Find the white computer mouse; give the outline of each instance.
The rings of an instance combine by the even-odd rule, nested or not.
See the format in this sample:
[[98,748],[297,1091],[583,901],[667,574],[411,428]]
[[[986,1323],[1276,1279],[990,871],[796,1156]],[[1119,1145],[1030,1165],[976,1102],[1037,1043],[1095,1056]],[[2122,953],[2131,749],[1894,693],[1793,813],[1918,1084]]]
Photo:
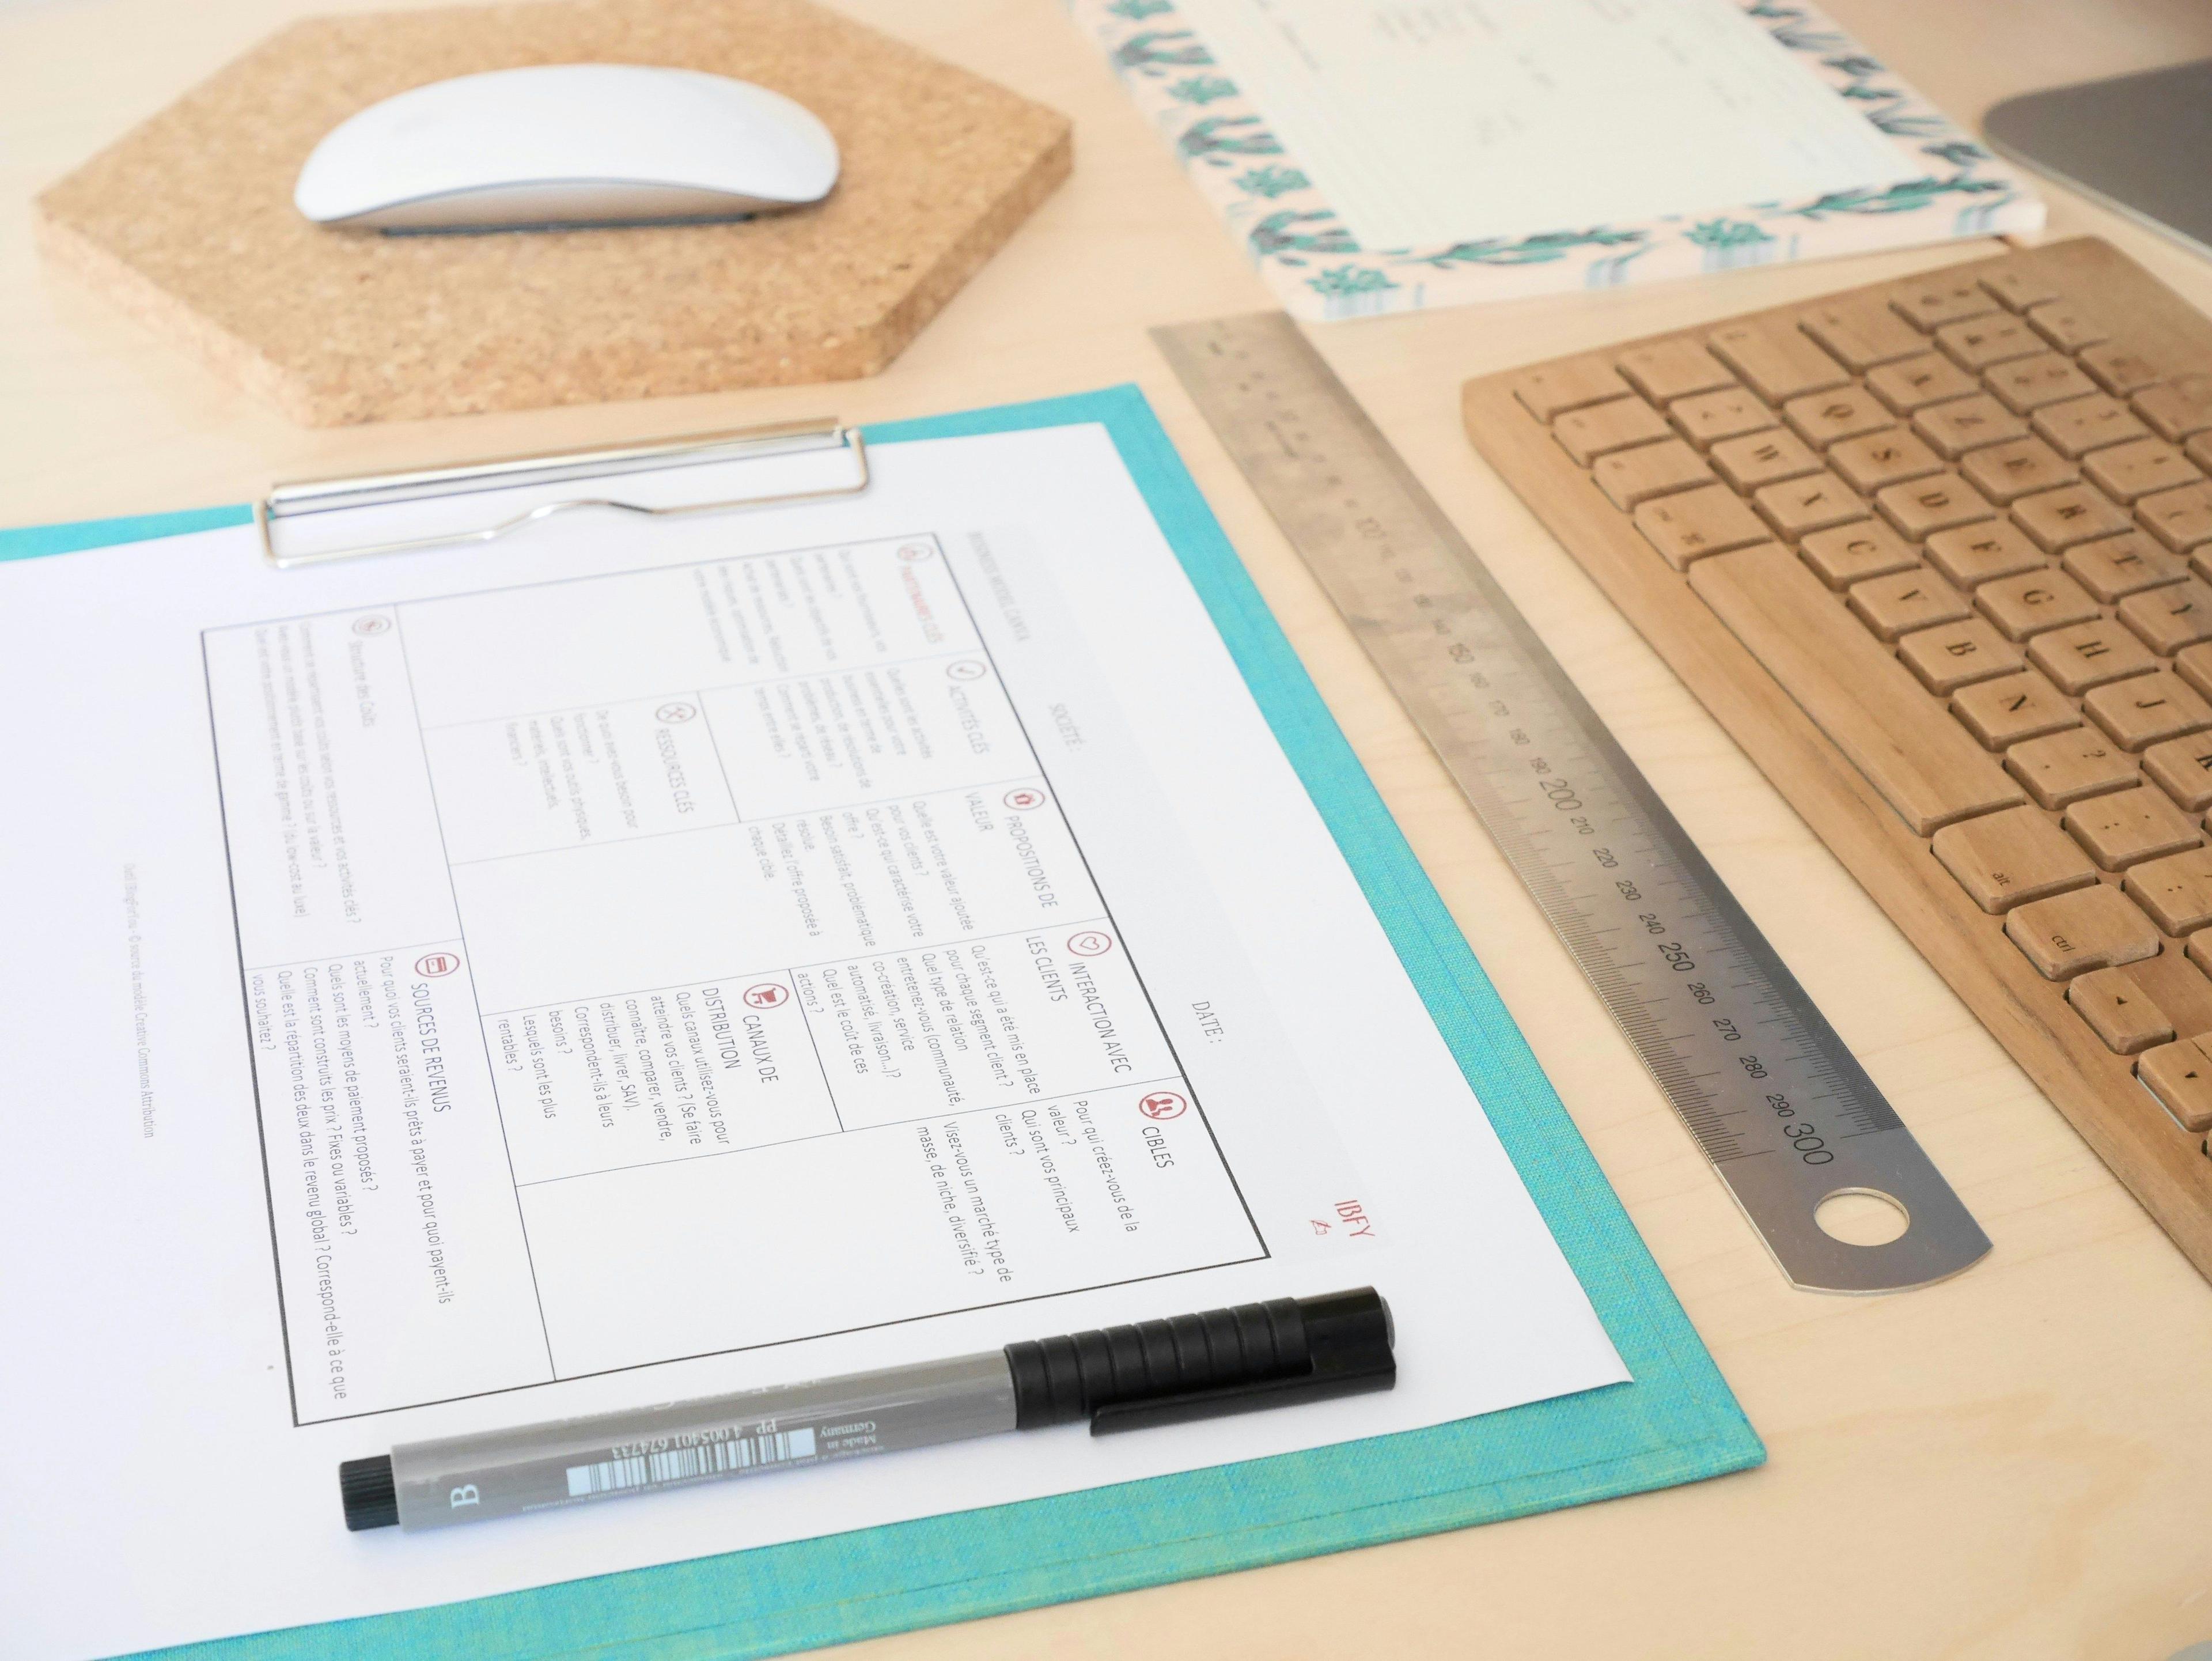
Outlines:
[[729,218],[819,202],[840,173],[839,149],[824,124],[797,102],[756,84],[674,67],[580,64],[520,68],[463,76],[412,88],[357,113],[323,137],[301,171],[294,197],[300,212],[319,223],[398,232],[611,224]]

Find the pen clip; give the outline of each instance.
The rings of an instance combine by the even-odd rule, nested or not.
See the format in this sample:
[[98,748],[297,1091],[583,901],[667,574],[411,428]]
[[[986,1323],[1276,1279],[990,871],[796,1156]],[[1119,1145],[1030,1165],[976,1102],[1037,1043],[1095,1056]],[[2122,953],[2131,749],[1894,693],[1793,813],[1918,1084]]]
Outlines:
[[1137,1399],[1101,1406],[1091,1415],[1091,1433],[1095,1436],[1186,1422],[1390,1389],[1395,1383],[1395,1362],[1385,1353],[1379,1363],[1346,1368],[1319,1367],[1303,1374],[1170,1396]]

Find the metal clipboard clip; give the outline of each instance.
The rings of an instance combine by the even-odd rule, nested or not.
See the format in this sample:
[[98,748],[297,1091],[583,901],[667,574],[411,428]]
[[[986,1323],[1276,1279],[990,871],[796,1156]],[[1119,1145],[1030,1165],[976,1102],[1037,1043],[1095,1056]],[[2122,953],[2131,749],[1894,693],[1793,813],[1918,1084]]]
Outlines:
[[[252,508],[267,563],[279,569],[443,546],[489,542],[534,521],[573,510],[594,508],[657,517],[681,517],[858,494],[868,489],[871,474],[862,432],[832,420],[815,419],[693,435],[644,445],[501,458],[434,469],[277,484]],[[536,502],[489,525],[343,546],[279,552],[274,533],[278,522],[307,515],[412,502],[435,497],[512,490],[832,449],[850,453],[858,479],[803,490],[659,505],[597,495]]]

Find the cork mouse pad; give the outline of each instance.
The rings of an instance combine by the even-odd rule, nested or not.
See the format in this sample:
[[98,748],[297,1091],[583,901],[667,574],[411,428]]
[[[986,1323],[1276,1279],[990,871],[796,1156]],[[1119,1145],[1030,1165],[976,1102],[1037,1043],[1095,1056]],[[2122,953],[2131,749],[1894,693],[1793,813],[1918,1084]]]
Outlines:
[[[861,377],[882,370],[1070,170],[1070,125],[1062,115],[801,0],[543,0],[536,3],[304,20],[273,36],[46,192],[35,204],[47,253],[301,423],[331,425]],[[840,184],[822,204],[735,223],[399,238],[313,225],[291,204],[298,169],[322,136],[358,109],[424,82],[495,69],[574,61],[660,64],[729,75],[785,93],[824,120],[843,155]]]

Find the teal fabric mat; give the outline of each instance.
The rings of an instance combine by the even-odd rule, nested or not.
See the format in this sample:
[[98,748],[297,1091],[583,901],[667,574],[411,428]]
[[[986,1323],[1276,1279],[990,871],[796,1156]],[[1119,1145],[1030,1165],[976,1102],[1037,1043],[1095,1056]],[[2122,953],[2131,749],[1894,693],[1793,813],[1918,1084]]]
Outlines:
[[[341,1654],[359,1661],[491,1661],[589,1655],[599,1661],[738,1661],[1389,1541],[1679,1483],[1759,1464],[1765,1453],[1516,1027],[1264,604],[1139,390],[1124,387],[868,429],[871,445],[1082,423],[1106,427],[1636,1381],[1441,1426],[1301,1453],[405,1612],[158,1652],[179,1661],[296,1661]],[[29,557],[246,521],[246,508],[228,508],[0,532],[0,559]]]

